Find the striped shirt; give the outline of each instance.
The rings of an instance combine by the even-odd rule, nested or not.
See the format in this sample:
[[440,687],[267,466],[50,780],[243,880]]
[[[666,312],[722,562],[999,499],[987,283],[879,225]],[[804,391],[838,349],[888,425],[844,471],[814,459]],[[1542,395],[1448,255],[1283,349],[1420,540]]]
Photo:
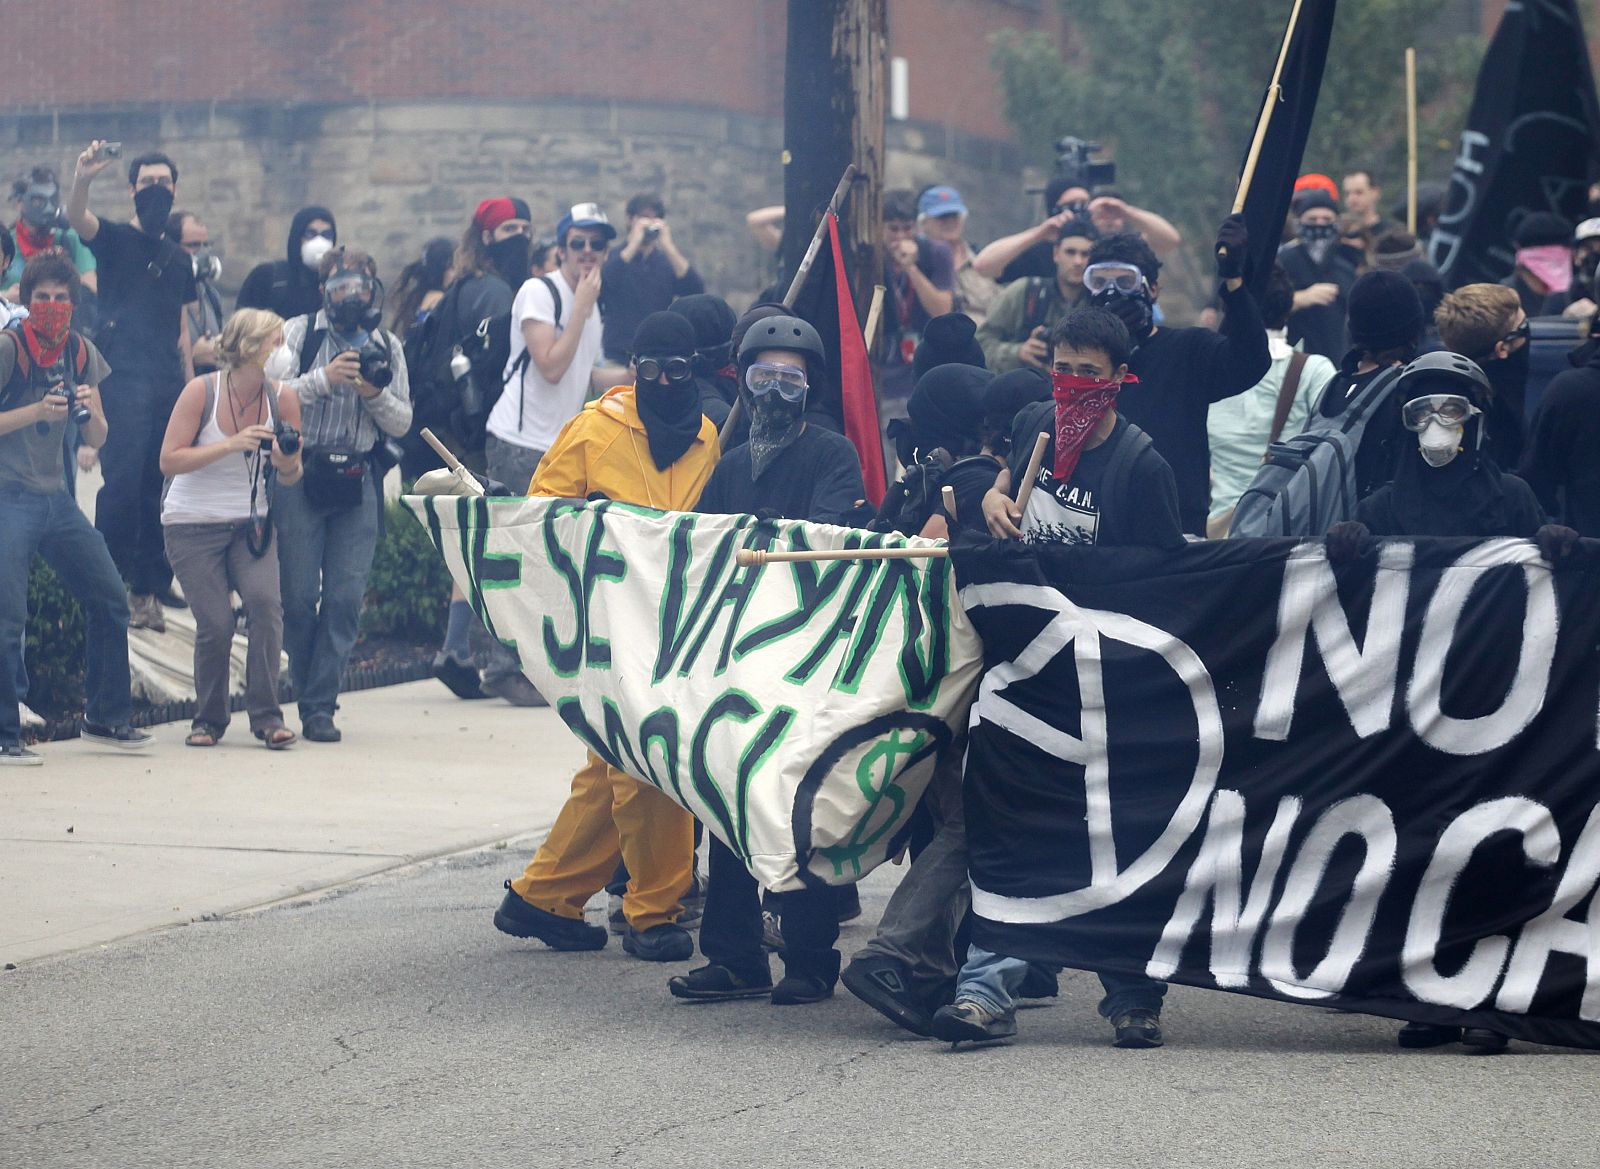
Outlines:
[[325,337],[308,373],[299,375],[300,353],[312,316],[293,317],[284,324],[284,343],[266,363],[266,375],[295,389],[301,403],[303,443],[307,449],[340,449],[369,451],[380,442],[383,435],[399,438],[410,429],[412,415],[407,371],[401,341],[386,330],[377,335],[388,345],[393,373],[392,382],[374,397],[364,399],[353,387],[330,384],[324,367],[339,353],[351,347],[349,343],[334,338],[323,311],[317,311],[313,327],[324,330]]

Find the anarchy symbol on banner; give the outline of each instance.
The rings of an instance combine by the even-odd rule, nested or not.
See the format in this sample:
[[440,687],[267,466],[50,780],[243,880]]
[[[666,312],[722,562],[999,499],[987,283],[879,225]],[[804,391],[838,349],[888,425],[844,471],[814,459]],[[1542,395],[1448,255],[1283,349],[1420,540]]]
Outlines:
[[[1198,654],[1174,635],[1124,614],[1078,607],[1057,589],[1040,585],[994,583],[970,585],[961,590],[961,602],[969,614],[984,606],[1026,606],[1055,613],[1048,623],[1015,659],[992,668],[982,679],[973,715],[1008,731],[1064,761],[1083,766],[1091,880],[1087,887],[1036,898],[1002,896],[972,886],[973,908],[983,917],[1004,922],[1035,923],[1054,922],[1117,903],[1160,874],[1198,828],[1218,779],[1224,752],[1224,732],[1214,684]],[[1107,730],[1107,703],[1102,670],[1102,643],[1105,639],[1156,653],[1187,687],[1197,722],[1197,762],[1188,786],[1158,838],[1126,867],[1119,862],[1113,828],[1112,783]],[[1080,738],[1073,736],[1018,707],[1004,695],[1008,687],[1038,674],[1070,647],[1073,652],[1081,700]]]

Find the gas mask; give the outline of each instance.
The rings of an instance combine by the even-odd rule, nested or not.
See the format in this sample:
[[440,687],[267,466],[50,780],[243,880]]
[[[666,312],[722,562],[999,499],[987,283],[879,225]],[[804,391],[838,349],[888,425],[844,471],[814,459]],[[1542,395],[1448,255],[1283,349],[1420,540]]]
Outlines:
[[192,255],[192,262],[194,275],[196,280],[203,283],[211,283],[220,277],[222,264],[220,260],[208,246],[203,246]]
[[318,271],[322,260],[334,246],[333,240],[324,235],[319,235],[303,242],[300,251],[302,263],[309,269],[314,272]]
[[1132,265],[1119,262],[1101,262],[1089,266],[1084,272],[1083,284],[1093,306],[1106,309],[1122,320],[1136,346],[1147,339],[1153,330],[1153,297],[1145,277]]
[[21,218],[30,227],[40,232],[64,226],[64,218],[59,201],[59,188],[53,185],[33,185],[28,187],[22,199]]
[[1337,223],[1301,223],[1297,226],[1298,237],[1315,262],[1321,264],[1340,237]]
[[1405,427],[1418,435],[1420,453],[1429,466],[1438,469],[1451,463],[1461,451],[1466,423],[1481,411],[1462,395],[1450,394],[1433,394],[1411,399],[1401,408]]
[[361,270],[337,269],[328,276],[323,286],[324,310],[333,329],[342,336],[350,338],[361,332],[374,330],[381,320],[382,302],[382,286],[375,278]]

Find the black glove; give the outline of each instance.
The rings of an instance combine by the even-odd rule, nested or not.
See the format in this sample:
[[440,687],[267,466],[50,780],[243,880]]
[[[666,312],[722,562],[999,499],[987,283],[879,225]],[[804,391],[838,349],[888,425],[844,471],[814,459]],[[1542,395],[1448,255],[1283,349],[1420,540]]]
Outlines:
[[1358,521],[1344,521],[1332,525],[1326,534],[1325,543],[1327,558],[1331,564],[1340,565],[1352,563],[1367,554],[1371,540],[1371,534],[1366,525]]
[[483,488],[486,496],[498,498],[503,497],[516,498],[525,496],[526,492],[516,491],[505,484],[490,478],[486,474],[474,473]]
[[1536,531],[1534,539],[1539,548],[1541,556],[1552,564],[1558,563],[1572,552],[1581,536],[1577,531],[1565,526],[1554,524],[1546,524]]
[[1228,217],[1219,227],[1216,239],[1216,269],[1219,280],[1225,281],[1245,277],[1248,254],[1249,233],[1242,215],[1235,214]]

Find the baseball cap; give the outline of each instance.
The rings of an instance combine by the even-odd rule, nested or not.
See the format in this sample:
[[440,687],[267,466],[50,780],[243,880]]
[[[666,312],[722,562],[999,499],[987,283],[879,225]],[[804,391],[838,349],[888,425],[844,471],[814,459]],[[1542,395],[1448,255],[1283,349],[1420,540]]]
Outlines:
[[1589,239],[1600,238],[1600,217],[1586,219],[1579,223],[1575,230],[1573,240],[1574,244],[1581,243]]
[[918,199],[918,211],[921,216],[938,217],[952,213],[967,214],[968,210],[957,190],[953,187],[941,185],[931,187],[924,191]]
[[568,230],[574,227],[600,230],[608,240],[615,239],[617,232],[597,202],[586,202],[573,205],[568,212],[558,223],[556,230],[556,239],[564,242]]

